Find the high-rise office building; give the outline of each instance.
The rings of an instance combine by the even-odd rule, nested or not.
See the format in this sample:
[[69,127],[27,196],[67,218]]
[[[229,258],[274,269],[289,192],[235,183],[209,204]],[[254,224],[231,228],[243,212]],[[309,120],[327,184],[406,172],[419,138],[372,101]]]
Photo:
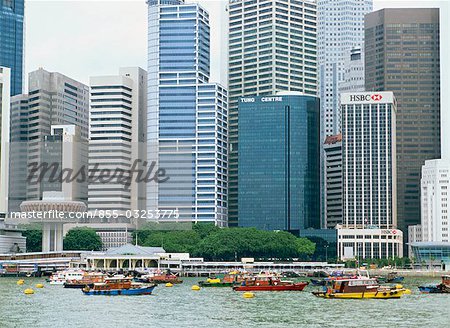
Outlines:
[[338,224],[342,224],[343,210],[343,202],[342,195],[343,191],[342,187],[343,183],[342,178],[342,135],[340,134],[333,136],[328,136],[325,140],[324,148],[325,156],[325,221],[327,229],[334,229]]
[[24,0],[0,0],[0,66],[11,68],[11,82],[10,84],[12,96],[22,93],[23,83],[24,49]]
[[339,103],[340,83],[344,80],[345,64],[352,49],[364,47],[364,19],[365,15],[373,10],[373,0],[318,0],[317,10],[318,24],[318,44],[319,70],[321,109],[321,131],[322,141],[324,141],[326,136],[340,134],[340,110]]
[[437,159],[433,160],[427,160],[422,167],[421,186],[421,225],[408,225],[408,242],[409,256],[415,258],[417,262],[425,262],[432,265],[436,263],[443,265],[447,268],[450,264],[449,212],[449,206],[448,195],[450,188],[450,161],[446,159]]
[[[147,74],[145,70],[137,67],[133,68],[121,68],[117,76],[107,76],[91,77],[90,81],[91,93],[90,120],[89,167],[93,178],[88,187],[88,203],[89,210],[117,210],[117,214],[126,215],[127,210],[141,210],[145,208],[145,184],[137,182],[136,176],[130,171],[143,169],[143,163],[146,159],[145,149],[146,127],[147,97]],[[115,178],[106,182],[95,178],[99,176],[103,170],[114,171],[118,168],[123,172],[123,176],[118,174]],[[122,178],[127,176],[129,180]]]
[[[337,135],[341,132],[340,125],[340,118],[339,95],[343,91],[340,84],[345,83],[349,75],[346,71],[351,68],[345,65],[356,63],[348,61],[352,49],[364,47],[364,15],[372,11],[373,5],[373,0],[317,0],[317,6],[318,28],[318,60],[319,82],[319,95],[321,103],[321,141],[323,146],[327,136]],[[326,211],[325,178],[326,170],[324,166],[324,151],[322,146],[321,159],[321,184],[322,188],[321,201],[321,209],[322,227],[326,228]]]
[[420,174],[422,165],[429,159],[440,158],[440,52],[439,9],[427,9],[423,8],[411,9],[384,9],[367,15],[365,25],[365,57],[366,91],[379,91],[386,90],[393,91],[398,102],[397,121],[397,161],[398,165],[397,188],[398,227],[404,232],[408,231],[407,226],[420,223]]
[[[62,163],[58,162],[46,163],[49,139],[57,139],[52,132],[52,125],[73,125],[79,128],[79,137],[75,142],[80,143],[80,156],[81,165],[87,165],[88,114],[89,110],[89,90],[86,85],[58,73],[49,72],[42,69],[29,73],[29,92],[25,95],[18,95],[12,98],[11,117],[12,130],[11,137],[11,165],[13,169],[10,176],[10,211],[17,211],[21,201],[41,199],[48,183],[47,179],[40,179],[41,172],[45,169],[42,165],[57,165],[61,168]],[[79,199],[74,199],[87,202],[87,179],[80,188]],[[33,171],[33,167],[38,169]]]
[[341,259],[355,257],[359,259],[366,258],[387,258],[397,256],[402,256],[403,246],[402,232],[397,230],[396,201],[396,102],[392,92],[365,93],[347,93],[341,95],[342,131],[343,197],[343,222],[338,231],[338,255]]
[[[199,4],[186,4],[182,1],[149,0],[148,83],[147,142],[148,163],[156,162],[159,169],[164,169],[168,179],[163,183],[147,183],[147,192],[146,207],[149,213],[156,210],[178,211],[177,221],[212,222],[219,226],[227,226],[228,136],[228,99],[227,90],[218,84],[209,83],[210,71],[210,37],[209,14]],[[175,217],[159,217],[170,220]]]
[[229,0],[229,47],[228,51],[229,59],[229,127],[230,131],[229,198],[229,219],[230,225],[237,225],[238,221],[238,106],[240,97],[263,95],[273,95],[281,91],[293,91],[300,92],[305,95],[316,96],[318,91],[317,54],[317,17],[316,2],[312,0],[299,1],[295,0],[282,0],[278,1],[266,0],[255,1]]
[[365,91],[365,73],[364,69],[365,65],[364,58],[364,51],[360,48],[353,48],[347,56],[345,60],[343,75],[343,79],[340,83],[339,86],[340,93],[359,92]]
[[9,155],[10,133],[10,90],[11,70],[8,68],[0,67],[0,186],[2,186],[0,190],[0,219],[5,216],[8,211],[8,197],[9,191],[8,187],[9,183]]
[[422,168],[421,189],[421,222],[422,242],[449,242],[449,207],[448,194],[450,191],[450,161],[440,160],[427,160]]
[[295,232],[309,228],[319,228],[320,224],[319,203],[320,205],[319,168],[320,147],[319,140],[319,99],[311,96],[296,95],[292,91],[271,96],[247,97],[241,98],[239,105],[239,197],[239,227],[255,227],[266,230],[283,230]]
[[11,125],[10,142],[10,164],[9,185],[9,204],[8,206],[10,211],[19,211],[21,203],[26,200],[27,180],[27,160],[28,138],[28,114],[29,110],[28,103],[29,97],[25,93],[11,97],[10,127]]

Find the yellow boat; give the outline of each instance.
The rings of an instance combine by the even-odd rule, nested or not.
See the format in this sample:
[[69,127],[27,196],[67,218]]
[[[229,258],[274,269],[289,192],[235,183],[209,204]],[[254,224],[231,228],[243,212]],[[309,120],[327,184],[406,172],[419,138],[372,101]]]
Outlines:
[[324,286],[322,291],[312,292],[315,296],[324,298],[343,299],[398,299],[408,292],[402,285],[388,286],[384,286],[379,284],[375,279],[365,278],[363,279],[351,279],[331,280]]

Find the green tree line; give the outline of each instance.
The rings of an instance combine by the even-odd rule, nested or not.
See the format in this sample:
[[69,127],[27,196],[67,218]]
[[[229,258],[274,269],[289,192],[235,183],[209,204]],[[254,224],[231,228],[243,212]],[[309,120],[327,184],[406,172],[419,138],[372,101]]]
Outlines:
[[168,252],[186,252],[195,257],[202,257],[208,260],[229,260],[239,259],[243,257],[251,257],[259,259],[271,259],[286,260],[294,258],[298,258],[302,260],[308,260],[315,251],[315,244],[306,238],[299,238],[288,232],[282,231],[264,231],[253,228],[218,228],[211,224],[194,224],[190,230],[175,230],[167,231],[155,230],[153,225],[149,225],[139,230],[135,234],[139,244],[143,246],[163,247]]

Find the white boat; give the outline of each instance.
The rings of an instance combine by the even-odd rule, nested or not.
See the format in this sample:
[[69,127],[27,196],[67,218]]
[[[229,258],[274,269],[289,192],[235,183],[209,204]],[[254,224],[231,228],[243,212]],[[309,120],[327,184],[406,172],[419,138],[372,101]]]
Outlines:
[[55,273],[50,277],[49,282],[52,285],[63,285],[66,281],[73,280],[81,280],[85,274],[85,272],[81,270],[70,270],[68,271],[59,271]]

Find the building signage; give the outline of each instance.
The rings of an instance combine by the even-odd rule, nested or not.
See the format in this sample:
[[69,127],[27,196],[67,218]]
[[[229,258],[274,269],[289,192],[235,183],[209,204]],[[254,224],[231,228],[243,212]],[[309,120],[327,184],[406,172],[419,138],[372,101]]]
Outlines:
[[[271,97],[264,97],[260,98],[260,101],[263,102],[281,102],[283,101],[283,97],[275,96]],[[253,103],[255,102],[255,98],[249,97],[245,97],[247,98],[241,98],[241,102],[246,103]]]
[[341,94],[341,104],[367,104],[388,103],[394,103],[394,96],[392,92],[363,92],[361,93],[345,93]]

